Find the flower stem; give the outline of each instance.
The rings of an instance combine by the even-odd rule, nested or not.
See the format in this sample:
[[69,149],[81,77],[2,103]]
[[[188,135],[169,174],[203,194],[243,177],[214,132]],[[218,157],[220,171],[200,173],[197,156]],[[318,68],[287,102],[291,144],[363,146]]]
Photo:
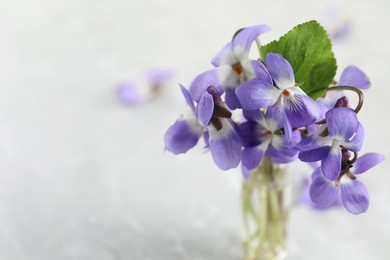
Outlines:
[[248,260],[253,260],[257,259],[266,260],[279,260],[284,258],[286,254],[286,228],[287,212],[284,203],[285,190],[286,186],[285,178],[285,174],[279,167],[275,167],[269,158],[265,157],[259,167],[252,172],[250,178],[243,183],[242,203],[243,207],[244,234],[243,247],[244,250],[243,259]]

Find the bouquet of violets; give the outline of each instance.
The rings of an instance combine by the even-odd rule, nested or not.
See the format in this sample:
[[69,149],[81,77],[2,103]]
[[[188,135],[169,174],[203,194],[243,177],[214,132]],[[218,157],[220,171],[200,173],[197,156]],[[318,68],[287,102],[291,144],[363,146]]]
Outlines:
[[[249,180],[263,168],[292,162],[298,160],[309,163],[320,162],[319,166],[313,171],[310,187],[310,196],[313,202],[322,207],[330,206],[340,197],[345,209],[352,214],[359,214],[365,212],[369,205],[369,196],[366,188],[358,179],[358,175],[378,164],[385,158],[381,155],[376,153],[357,154],[362,148],[364,137],[364,129],[357,116],[363,104],[363,90],[370,87],[370,80],[360,69],[352,65],[344,69],[339,80],[334,79],[337,67],[329,37],[321,25],[315,21],[310,21],[295,27],[278,40],[262,45],[257,37],[271,30],[267,25],[256,25],[238,30],[233,37],[215,56],[211,61],[213,68],[195,77],[188,89],[180,85],[181,90],[190,110],[189,114],[178,119],[166,132],[164,138],[166,150],[176,154],[184,153],[196,145],[202,136],[204,140],[206,149],[211,151],[212,158],[218,167],[223,170],[234,168],[240,164],[245,179]],[[356,93],[358,100],[356,106],[350,107],[347,92]],[[254,41],[261,57],[249,58],[249,53]]]
[[[337,67],[329,37],[324,28],[316,21],[309,21],[293,28],[278,40],[262,45],[257,37],[271,30],[267,25],[256,25],[238,30],[233,37],[215,56],[211,61],[213,68],[196,76],[188,88],[180,85],[182,93],[190,109],[189,114],[178,119],[166,132],[164,137],[165,149],[175,154],[184,153],[196,145],[202,136],[205,142],[205,149],[209,150],[216,165],[222,170],[235,169],[240,163],[244,178],[242,196],[243,219],[246,233],[243,241],[244,249],[244,259],[283,259],[286,254],[285,235],[287,213],[285,207],[284,190],[286,179],[282,165],[298,160],[317,165],[312,175],[310,187],[310,197],[314,204],[322,208],[331,206],[340,199],[346,210],[354,215],[365,212],[369,205],[369,197],[367,189],[358,179],[358,175],[368,170],[383,161],[384,157],[377,153],[358,154],[362,148],[364,137],[364,129],[357,116],[363,104],[363,90],[370,87],[370,80],[360,69],[352,65],[344,69],[339,80],[334,79]],[[261,57],[249,58],[250,49],[255,41]],[[351,107],[346,93],[354,93],[358,96],[356,106]]]

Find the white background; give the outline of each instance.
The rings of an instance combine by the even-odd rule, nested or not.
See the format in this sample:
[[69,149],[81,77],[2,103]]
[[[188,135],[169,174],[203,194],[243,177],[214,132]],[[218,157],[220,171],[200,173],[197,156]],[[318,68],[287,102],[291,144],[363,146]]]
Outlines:
[[[240,249],[237,235],[240,228],[239,199],[241,177],[238,169],[223,173],[214,165],[209,154],[205,154],[200,145],[186,155],[176,156],[163,152],[163,133],[186,108],[176,83],[188,84],[195,75],[211,67],[209,61],[238,28],[261,23],[269,24],[273,30],[262,38],[265,43],[280,36],[296,24],[320,17],[326,7],[334,5],[353,26],[348,38],[334,44],[340,72],[345,65],[356,64],[370,76],[372,87],[366,94],[366,103],[358,117],[365,127],[366,137],[364,152],[379,152],[389,158],[390,139],[388,135],[390,103],[389,2],[385,0],[357,1],[297,1],[177,0],[111,1],[107,0],[61,1],[2,1],[0,5],[0,260],[26,260],[209,259],[238,259]],[[291,211],[289,235],[290,260],[321,259],[389,259],[390,220],[389,161],[385,162],[360,178],[370,190],[371,202],[369,212],[360,216],[352,216],[342,209],[315,211],[304,205],[297,205]],[[176,70],[176,77],[159,99],[139,107],[126,107],[119,103],[115,95],[115,84],[124,79],[142,77],[142,73],[152,67],[168,67]],[[292,175],[300,176],[304,168],[295,166]]]

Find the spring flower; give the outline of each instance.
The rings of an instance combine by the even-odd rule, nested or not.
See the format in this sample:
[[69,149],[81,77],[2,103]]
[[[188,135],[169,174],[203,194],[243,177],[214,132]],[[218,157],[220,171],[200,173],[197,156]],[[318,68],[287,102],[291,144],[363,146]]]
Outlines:
[[142,86],[133,82],[123,82],[119,84],[117,88],[116,93],[119,99],[123,104],[128,105],[136,105],[144,103],[147,99],[147,95],[145,89],[142,88]]
[[195,109],[193,101],[188,91],[184,86],[180,85],[181,90],[184,97],[191,111],[186,117],[182,117],[176,121],[173,125],[169,127],[164,136],[165,150],[172,152],[174,154],[186,153],[190,149],[194,147],[198,142],[204,131],[202,126],[198,120],[195,115]]
[[274,107],[269,107],[265,115],[259,110],[253,111],[248,116],[248,112],[246,112],[246,116],[249,120],[240,125],[240,132],[242,136],[244,149],[242,155],[242,164],[249,170],[256,168],[260,163],[263,156],[264,155],[286,162],[297,158],[293,157],[297,154],[297,150],[294,148],[294,144],[297,144],[300,140],[300,136],[298,131],[295,131],[294,140],[291,140],[286,137],[281,130],[283,127],[283,122],[280,110]]
[[[323,174],[321,167],[317,168],[312,175],[312,183],[310,187],[310,197],[316,204],[322,207],[327,207],[331,205],[341,196],[341,200],[346,210],[353,214],[359,214],[363,213],[368,209],[369,203],[369,197],[367,189],[361,182],[357,180],[355,175],[358,175],[365,172],[383,161],[385,159],[382,155],[375,153],[367,153],[357,159],[353,166],[353,168],[345,169],[345,173],[336,183],[327,179]],[[348,167],[352,167],[350,164]]]
[[336,8],[337,7],[329,7],[325,9],[324,9],[322,14],[321,17],[321,24],[324,26],[332,40],[341,40],[346,38],[349,34],[351,30],[351,24],[341,12],[341,10]]
[[170,151],[175,154],[180,153],[184,153],[197,144],[200,137],[204,134],[207,138],[206,142],[211,152],[214,161],[220,169],[225,170],[237,167],[240,161],[241,155],[241,141],[236,129],[235,124],[230,120],[231,112],[224,107],[224,105],[216,88],[210,87],[203,93],[196,107],[194,105],[188,90],[181,86],[182,91],[185,98],[193,113],[188,119],[179,119],[165,132],[164,141],[166,146],[166,150]]
[[142,82],[144,82],[143,84],[130,81],[120,83],[117,87],[116,93],[120,101],[125,105],[137,105],[145,103],[150,100],[156,97],[161,93],[164,86],[174,75],[174,71],[169,69],[159,68],[161,69],[151,69],[146,72]]
[[280,107],[281,111],[283,111],[282,116],[287,118],[284,122],[284,126],[287,136],[291,136],[291,127],[300,127],[309,125],[318,120],[321,114],[320,109],[317,103],[303,92],[303,90],[296,84],[293,70],[288,61],[279,54],[269,53],[266,57],[266,66],[276,86],[265,81],[257,79],[248,81],[242,84],[237,88],[236,93],[244,109],[252,110],[275,105]]
[[[188,90],[180,86],[191,112],[177,120],[164,134],[165,149],[175,154],[184,153],[196,145],[202,136],[206,144],[205,149],[209,150],[216,165],[223,170],[235,169],[240,163],[243,176],[248,180],[243,184],[245,212],[257,222],[263,222],[263,215],[256,216],[249,201],[252,195],[252,188],[266,183],[268,188],[263,192],[271,194],[261,199],[267,201],[265,214],[274,213],[282,209],[270,205],[279,201],[279,191],[272,196],[273,188],[267,184],[278,184],[283,181],[281,168],[273,165],[289,163],[298,159],[309,164],[316,163],[310,186],[306,185],[306,197],[310,197],[315,206],[321,208],[329,207],[338,199],[351,214],[360,214],[367,210],[369,202],[368,193],[363,184],[357,180],[356,176],[383,161],[383,156],[371,153],[358,157],[357,153],[361,150],[364,138],[364,130],[356,115],[363,106],[363,90],[370,87],[370,82],[365,73],[355,66],[351,65],[345,68],[338,83],[333,79],[337,66],[327,33],[321,25],[313,20],[295,27],[277,41],[261,46],[257,40],[260,35],[271,30],[267,25],[256,25],[242,29],[235,33],[231,42],[227,43],[211,61],[214,68],[204,72],[195,77]],[[265,60],[249,58],[250,48],[255,40],[262,55],[266,53]],[[359,101],[355,109],[351,109],[344,91],[353,91],[358,95]],[[292,63],[300,81],[308,82],[296,82]],[[310,97],[317,97],[324,92],[322,97],[315,101]],[[259,237],[267,236],[272,233],[265,233]],[[334,82],[326,87],[325,82]],[[258,236],[257,232],[249,237]]]
[[225,90],[225,101],[228,107],[232,109],[241,108],[240,104],[235,93],[235,88],[242,83],[250,79],[259,78],[269,83],[272,83],[269,75],[263,64],[259,61],[249,59],[250,48],[254,41],[262,34],[269,31],[271,29],[266,25],[257,25],[242,29],[235,35],[234,39],[223,47],[212,60],[212,63],[216,68],[205,72],[196,77],[193,81],[190,87],[190,91],[192,96],[195,101],[199,100],[202,93],[206,90],[208,86],[215,86],[221,94]]
[[321,160],[321,165],[324,176],[333,181],[338,178],[341,170],[341,164],[342,154],[341,149],[344,148],[354,152],[358,152],[361,149],[364,137],[364,131],[362,126],[358,121],[355,111],[346,107],[337,107],[327,112],[325,116],[326,124],[322,125],[314,135],[309,139],[302,141],[298,146],[301,150],[298,158],[305,162],[312,162]]

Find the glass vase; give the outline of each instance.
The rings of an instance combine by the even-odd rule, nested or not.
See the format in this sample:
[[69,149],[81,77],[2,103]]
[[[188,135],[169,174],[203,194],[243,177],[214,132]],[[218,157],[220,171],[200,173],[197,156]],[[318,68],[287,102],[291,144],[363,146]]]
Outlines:
[[286,241],[287,220],[289,208],[288,183],[287,168],[272,163],[269,157],[264,157],[261,164],[251,172],[249,179],[243,181],[242,190],[243,232],[242,236],[243,255],[242,259],[247,260],[279,260],[286,259],[287,254]]

